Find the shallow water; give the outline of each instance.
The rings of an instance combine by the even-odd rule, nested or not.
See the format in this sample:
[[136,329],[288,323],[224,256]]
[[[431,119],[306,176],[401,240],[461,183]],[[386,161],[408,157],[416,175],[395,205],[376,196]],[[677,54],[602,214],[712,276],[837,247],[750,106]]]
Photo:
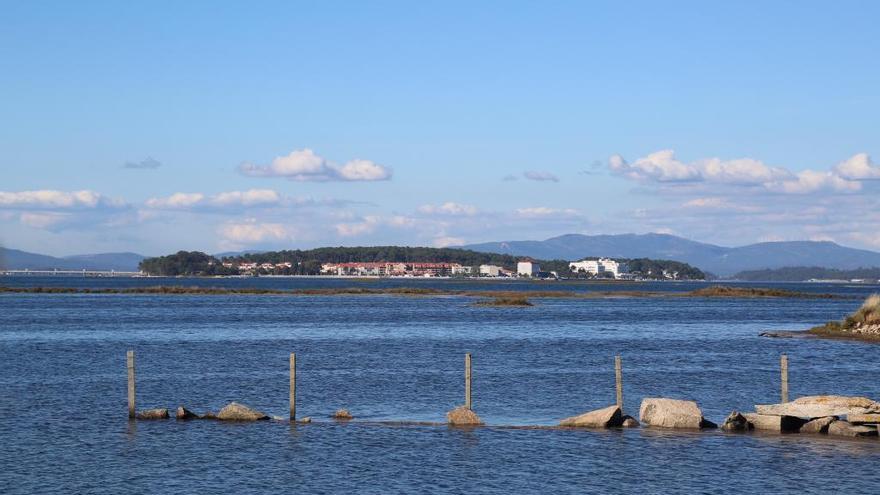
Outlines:
[[[845,315],[878,287],[803,284],[778,287],[856,295],[849,299],[536,299],[530,308],[473,307],[466,297],[0,294],[0,493],[102,493],[176,491],[205,493],[234,490],[269,492],[572,492],[823,492],[875,493],[880,476],[874,467],[880,456],[880,440],[843,441],[819,437],[666,432],[644,429],[601,432],[508,429],[504,425],[552,425],[563,417],[614,403],[613,355],[623,355],[625,411],[636,414],[641,397],[664,396],[698,400],[707,418],[720,423],[731,409],[750,410],[754,404],[779,401],[779,354],[789,354],[791,396],[826,393],[880,396],[880,385],[874,377],[879,346],[854,342],[756,337],[762,330],[800,329]],[[293,426],[285,422],[222,424],[215,422],[127,422],[126,414],[125,350],[136,350],[139,408],[185,405],[202,412],[236,399],[277,416],[287,415],[288,354],[298,355],[298,413],[314,417],[314,424]],[[474,355],[474,408],[491,427],[472,430],[331,423],[326,417],[337,408],[348,407],[359,420],[443,421],[445,412],[463,401],[463,353]],[[181,285],[301,287],[352,286],[354,281],[299,279],[164,280]],[[158,285],[156,279],[0,278],[0,285],[105,286]],[[462,281],[369,281],[374,286],[411,283],[420,286],[473,288]],[[643,290],[690,290],[699,284],[650,284]],[[502,288],[545,289],[547,284],[507,283]]]

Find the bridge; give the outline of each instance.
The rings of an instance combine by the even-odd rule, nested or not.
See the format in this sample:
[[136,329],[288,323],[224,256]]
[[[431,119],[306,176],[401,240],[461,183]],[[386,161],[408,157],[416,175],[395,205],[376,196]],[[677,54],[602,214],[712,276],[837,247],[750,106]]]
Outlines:
[[85,269],[79,270],[60,270],[56,269],[50,270],[35,270],[25,269],[23,270],[0,270],[0,276],[71,276],[94,277],[136,277],[146,275],[142,272],[122,271],[108,270],[89,270]]

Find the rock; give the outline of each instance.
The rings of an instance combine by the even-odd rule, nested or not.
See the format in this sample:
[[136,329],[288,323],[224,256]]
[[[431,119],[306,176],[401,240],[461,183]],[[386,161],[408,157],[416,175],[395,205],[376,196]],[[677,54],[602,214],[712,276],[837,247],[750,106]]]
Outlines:
[[631,416],[627,415],[623,417],[623,418],[621,426],[625,428],[629,428],[638,427],[640,426],[640,423],[634,418]]
[[689,428],[696,429],[704,427],[705,423],[700,409],[694,401],[679,400],[666,398],[644,398],[641,404],[640,411],[640,421],[646,425],[670,428]]
[[214,420],[215,420],[219,419],[216,413],[212,411],[209,411],[199,417],[199,419]]
[[701,421],[700,425],[700,429],[717,429],[718,425],[715,423],[711,421],[704,418]]
[[183,406],[179,406],[176,411],[176,419],[181,420],[199,419],[199,416],[193,412]]
[[854,424],[875,423],[880,423],[880,414],[873,414],[869,413],[867,414],[851,414],[847,416],[847,421]]
[[837,421],[837,417],[832,416],[825,417],[814,419],[804,424],[799,431],[802,433],[812,434],[827,433],[831,423]]
[[856,437],[878,436],[878,431],[876,427],[873,427],[861,425],[854,425],[846,421],[833,421],[828,427],[828,434],[833,436]]
[[578,427],[595,428],[605,428],[621,426],[623,421],[621,410],[618,406],[614,405],[605,408],[584,413],[580,415],[563,419],[559,424],[561,426]]
[[766,415],[791,416],[806,418],[816,418],[830,416],[841,416],[853,414],[859,414],[880,413],[880,404],[864,397],[828,396],[806,396],[787,403],[764,405],[756,405],[756,413]]
[[754,413],[745,413],[743,415],[754,430],[781,432],[797,432],[807,421],[797,417],[791,416],[766,415]]
[[242,404],[231,402],[219,411],[217,415],[217,419],[227,421],[247,421],[266,420],[270,418],[267,415]]
[[156,409],[150,409],[141,411],[136,413],[136,418],[140,420],[149,420],[166,419],[170,418],[168,408],[158,408]]
[[746,417],[737,411],[733,410],[725,420],[721,427],[722,430],[727,431],[746,431],[752,428],[751,427]]
[[455,426],[473,426],[482,425],[483,423],[477,414],[465,406],[460,406],[448,412],[446,416],[448,424]]
[[306,424],[311,423],[312,420],[311,417],[304,417],[297,421],[300,423]]
[[342,421],[352,420],[353,418],[352,414],[348,410],[343,408],[336,411],[334,413],[331,417],[337,420],[344,420]]
[[776,338],[791,338],[799,336],[796,332],[788,331],[781,331],[773,332],[768,331],[759,333],[759,336],[763,337]]

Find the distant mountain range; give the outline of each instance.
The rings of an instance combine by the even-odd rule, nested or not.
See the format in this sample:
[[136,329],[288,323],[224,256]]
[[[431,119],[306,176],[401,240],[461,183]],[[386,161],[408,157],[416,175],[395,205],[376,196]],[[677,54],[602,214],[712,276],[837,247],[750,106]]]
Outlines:
[[795,266],[816,266],[844,270],[850,270],[863,267],[880,267],[880,253],[871,251],[844,247],[832,242],[820,241],[766,242],[731,248],[693,241],[672,235],[653,234],[593,235],[568,234],[541,241],[512,241],[475,244],[460,247],[477,251],[526,256],[542,259],[559,259],[574,260],[591,256],[664,259],[682,261],[720,276],[730,276],[741,271],[768,269]]
[[10,269],[51,270],[55,269],[64,270],[104,270],[127,271],[137,271],[139,262],[145,257],[135,253],[107,253],[69,256],[65,257],[56,257],[32,253],[19,250],[0,247],[0,269]]

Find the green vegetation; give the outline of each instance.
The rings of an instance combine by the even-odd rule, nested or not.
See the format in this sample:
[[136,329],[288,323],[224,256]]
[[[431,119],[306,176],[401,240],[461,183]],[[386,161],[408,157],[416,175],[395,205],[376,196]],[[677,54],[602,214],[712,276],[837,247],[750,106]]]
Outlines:
[[139,264],[139,269],[147,274],[167,276],[202,276],[229,275],[238,274],[237,270],[223,267],[219,260],[207,254],[200,252],[180,251],[171,255],[144,259]]
[[869,296],[857,311],[840,321],[832,321],[811,329],[806,333],[827,337],[856,337],[871,340],[880,340],[880,295],[874,294]]
[[691,291],[690,295],[697,297],[748,297],[752,298],[763,297],[792,298],[813,298],[826,299],[839,297],[832,294],[817,294],[770,288],[736,287],[726,286],[720,286],[716,285]]
[[474,303],[474,306],[506,307],[528,307],[534,305],[524,296],[516,295],[518,296],[502,297],[497,297],[493,299],[484,300]]
[[[183,251],[170,255],[142,260],[140,270],[151,275],[170,276],[209,276],[238,274],[237,269],[224,267],[224,262],[236,265],[243,263],[270,263],[275,265],[289,262],[290,266],[276,266],[272,271],[258,270],[260,274],[285,275],[319,275],[323,263],[368,262],[388,261],[395,262],[438,262],[455,263],[476,268],[483,264],[499,265],[509,270],[515,270],[518,257],[503,254],[485,253],[462,249],[388,246],[370,247],[330,247],[307,250],[289,250],[254,253],[220,259],[204,253]],[[685,263],[668,260],[641,259],[618,260],[626,263],[633,274],[641,278],[654,279],[676,278],[682,280],[701,280],[706,277],[702,271]],[[562,278],[588,278],[587,274],[570,272],[568,260],[536,260],[545,272],[555,272]]]
[[774,269],[753,270],[740,272],[732,278],[745,281],[804,281],[816,279],[821,280],[851,280],[855,279],[880,280],[880,268],[876,267],[870,268],[862,268],[851,270],[842,270],[818,267],[809,267],[797,266]]

